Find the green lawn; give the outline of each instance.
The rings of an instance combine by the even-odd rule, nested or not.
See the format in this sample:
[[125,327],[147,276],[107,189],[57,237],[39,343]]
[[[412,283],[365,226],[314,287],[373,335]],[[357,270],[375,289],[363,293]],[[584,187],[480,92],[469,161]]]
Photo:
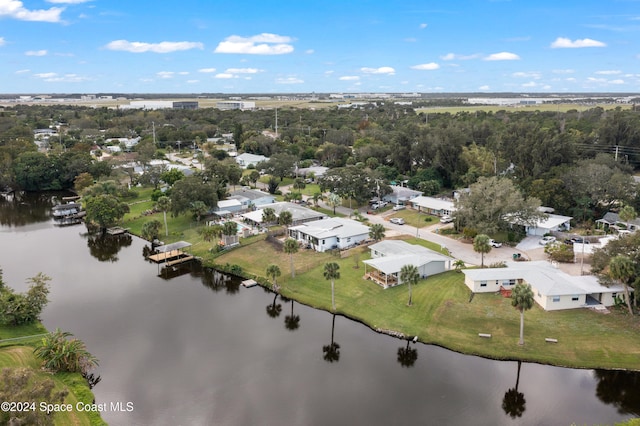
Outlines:
[[420,228],[440,223],[438,217],[426,214],[413,209],[406,209],[405,209],[394,212],[389,218],[397,217],[404,219],[406,224],[412,226]]
[[[418,336],[422,342],[436,344],[460,352],[498,359],[514,359],[571,367],[594,368],[624,368],[640,370],[640,340],[638,336],[640,321],[625,314],[623,310],[615,310],[607,316],[584,309],[546,312],[537,306],[525,313],[525,346],[519,346],[519,314],[510,304],[510,300],[494,294],[477,294],[470,303],[470,292],[463,282],[464,274],[452,271],[422,280],[413,289],[413,306],[407,306],[409,288],[405,285],[384,290],[373,282],[362,279],[365,271],[362,261],[370,256],[364,247],[353,249],[348,258],[339,258],[306,250],[294,255],[297,274],[294,279],[289,275],[289,256],[275,251],[266,241],[253,244],[250,250],[236,250],[219,257],[215,262],[240,265],[247,274],[263,276],[268,263],[277,263],[284,274],[278,280],[283,295],[308,305],[329,311],[331,307],[330,283],[323,278],[323,265],[329,261],[339,262],[341,277],[336,283],[336,301],[338,313],[365,323],[375,329],[400,331],[408,336]],[[492,334],[491,339],[479,338],[478,333]],[[545,338],[558,338],[558,343],[546,343]]]

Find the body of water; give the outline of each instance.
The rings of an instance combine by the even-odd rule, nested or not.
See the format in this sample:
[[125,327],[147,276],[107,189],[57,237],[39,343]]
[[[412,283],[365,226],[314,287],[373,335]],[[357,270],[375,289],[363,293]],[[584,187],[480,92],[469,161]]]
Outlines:
[[103,412],[103,418],[112,425],[398,425],[415,424],[534,425],[609,424],[640,414],[640,376],[636,373],[569,369],[515,362],[500,362],[462,355],[437,347],[412,343],[376,333],[364,325],[283,299],[258,287],[247,289],[217,273],[197,267],[161,272],[157,265],[144,260],[148,243],[134,237],[103,238],[87,234],[85,226],[55,227],[48,213],[57,196],[49,194],[0,200],[0,261],[5,283],[23,292],[26,288],[25,279],[42,272],[52,277],[50,301],[41,318],[48,329],[60,328],[83,340],[101,363],[96,372],[103,379],[94,389],[97,403],[132,402],[133,412]]

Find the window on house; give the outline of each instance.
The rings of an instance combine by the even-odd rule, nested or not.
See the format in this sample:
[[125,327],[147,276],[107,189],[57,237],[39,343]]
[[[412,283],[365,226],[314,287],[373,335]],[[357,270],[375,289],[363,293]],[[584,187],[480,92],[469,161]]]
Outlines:
[[539,290],[537,293],[538,298],[539,297],[541,297],[541,294]]
[[325,240],[323,238],[322,242],[323,246],[325,244]]
[[514,279],[510,279],[509,281],[509,285],[514,285],[516,284],[516,280]]
[[347,239],[347,242],[350,242],[351,240],[351,239],[349,236]]
[[552,300],[554,302],[560,302],[560,296],[554,296]]
[[614,300],[617,296],[617,293],[612,293],[611,295]]
[[481,281],[480,283],[480,287],[486,287],[487,285],[487,281]]
[[572,296],[572,299],[570,300],[575,301],[579,301],[579,296]]

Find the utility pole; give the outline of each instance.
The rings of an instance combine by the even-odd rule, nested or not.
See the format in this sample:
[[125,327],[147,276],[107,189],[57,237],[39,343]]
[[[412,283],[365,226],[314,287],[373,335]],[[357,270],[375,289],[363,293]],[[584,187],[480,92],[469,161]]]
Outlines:
[[615,147],[615,161],[617,162],[618,159],[619,147],[617,144]]
[[275,134],[276,140],[278,137],[278,118],[277,107],[275,110]]

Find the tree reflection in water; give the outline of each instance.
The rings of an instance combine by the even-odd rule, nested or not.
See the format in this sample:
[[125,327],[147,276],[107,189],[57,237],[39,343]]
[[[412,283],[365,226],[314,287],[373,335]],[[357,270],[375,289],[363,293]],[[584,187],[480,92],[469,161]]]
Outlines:
[[267,315],[271,318],[278,318],[282,310],[282,308],[281,304],[276,304],[276,302],[278,295],[277,293],[274,293],[274,298],[272,303],[266,306]]
[[627,371],[595,370],[594,375],[598,382],[596,389],[596,396],[604,403],[613,405],[622,414],[627,414],[640,415],[640,372]]
[[102,262],[116,262],[119,260],[117,256],[121,248],[130,246],[132,243],[132,236],[128,234],[113,235],[105,234],[99,233],[88,233],[82,234],[87,240],[87,245],[92,256]]
[[333,313],[332,318],[331,341],[329,345],[323,345],[323,359],[329,363],[338,362],[340,358],[340,345],[336,342],[334,342],[334,337],[335,319],[336,315]]
[[[238,293],[241,282],[240,280],[236,278],[218,271],[212,268],[201,268],[202,272],[201,277],[203,285],[215,292],[218,292],[224,289],[227,294],[234,294]],[[200,262],[193,262],[196,263],[200,265]]]
[[413,367],[418,357],[418,353],[416,349],[410,347],[410,340],[407,340],[406,347],[399,347],[397,351],[397,362],[403,367],[408,367],[406,368]]
[[519,381],[521,366],[521,361],[518,361],[517,376],[515,388],[510,388],[504,395],[502,404],[502,408],[507,415],[514,419],[522,416],[526,409],[526,401],[524,397],[524,394],[518,391]]
[[23,192],[17,191],[12,193],[0,195],[0,225],[16,227],[41,222],[46,222],[52,219],[51,208],[55,205],[61,203],[62,197],[73,195],[72,193],[64,192]]
[[[294,308],[294,302],[295,301],[291,300],[291,311],[290,315],[286,315],[285,318],[285,328],[290,331],[294,331],[298,329],[300,326],[300,318],[298,315],[294,315],[293,306]],[[285,298],[282,299],[286,302]]]

